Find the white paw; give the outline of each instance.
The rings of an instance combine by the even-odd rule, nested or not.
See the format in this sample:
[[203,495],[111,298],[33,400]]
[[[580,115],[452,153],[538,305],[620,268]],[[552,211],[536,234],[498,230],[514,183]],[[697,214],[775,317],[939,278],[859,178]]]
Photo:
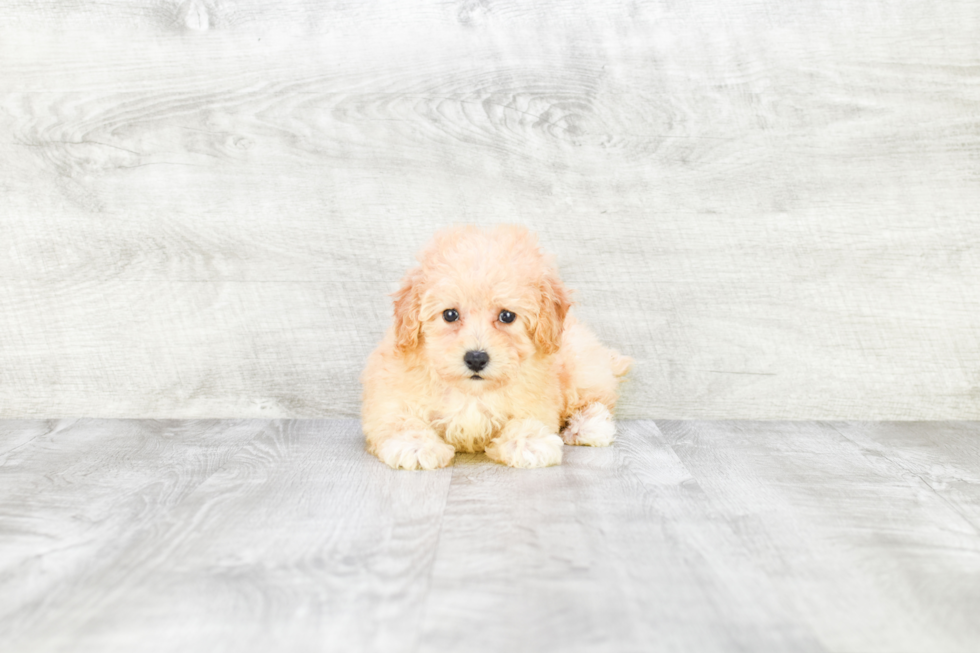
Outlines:
[[498,462],[509,466],[523,468],[535,468],[561,464],[563,444],[561,438],[553,433],[539,421],[530,419],[512,421],[506,425],[499,435],[489,443],[485,450],[488,457]]
[[570,417],[566,426],[561,433],[562,438],[566,444],[573,445],[596,446],[608,446],[615,440],[615,425],[610,412],[606,406],[600,403],[592,403]]
[[418,469],[429,470],[445,467],[453,460],[455,453],[454,447],[443,440],[432,430],[415,430],[399,432],[379,442],[375,447],[375,453],[383,462],[394,468],[402,468],[412,470]]

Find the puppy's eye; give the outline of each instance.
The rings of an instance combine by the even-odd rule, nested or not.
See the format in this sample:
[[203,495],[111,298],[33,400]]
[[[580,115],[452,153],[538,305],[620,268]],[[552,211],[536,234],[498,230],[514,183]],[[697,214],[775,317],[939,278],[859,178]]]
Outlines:
[[447,309],[443,311],[443,317],[446,322],[454,322],[459,319],[459,315],[457,309]]
[[505,310],[500,312],[498,318],[500,322],[506,323],[510,323],[514,321],[516,317],[515,313]]

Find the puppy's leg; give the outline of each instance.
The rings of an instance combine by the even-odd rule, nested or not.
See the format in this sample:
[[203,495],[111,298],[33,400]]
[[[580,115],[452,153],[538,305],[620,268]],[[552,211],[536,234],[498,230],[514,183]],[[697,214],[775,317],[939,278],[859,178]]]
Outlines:
[[561,432],[561,436],[565,443],[571,445],[598,446],[608,446],[614,441],[615,433],[615,425],[609,409],[601,403],[594,402],[577,411],[569,418],[566,426]]
[[429,470],[445,467],[452,462],[455,454],[455,448],[443,440],[432,428],[420,421],[409,421],[402,428],[382,437],[369,439],[369,450],[390,467],[414,470],[418,469]]
[[512,467],[529,468],[543,467],[561,464],[563,443],[560,437],[552,432],[540,421],[533,419],[522,419],[509,421],[497,436],[488,445],[485,450],[487,456],[495,461]]

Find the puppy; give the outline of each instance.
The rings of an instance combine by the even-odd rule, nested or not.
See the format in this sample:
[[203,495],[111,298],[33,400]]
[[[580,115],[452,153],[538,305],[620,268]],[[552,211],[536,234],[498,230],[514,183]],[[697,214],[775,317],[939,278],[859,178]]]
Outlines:
[[418,257],[420,265],[408,271],[394,297],[394,323],[370,358],[362,375],[363,391],[362,423],[369,451],[393,468],[432,469],[448,466],[456,452],[480,452],[505,465],[532,469],[561,463],[563,444],[608,446],[616,434],[612,417],[619,381],[629,370],[632,360],[602,346],[590,331],[569,314],[571,299],[550,258],[541,253],[534,234],[519,226],[500,226],[487,231],[468,226],[441,231]]

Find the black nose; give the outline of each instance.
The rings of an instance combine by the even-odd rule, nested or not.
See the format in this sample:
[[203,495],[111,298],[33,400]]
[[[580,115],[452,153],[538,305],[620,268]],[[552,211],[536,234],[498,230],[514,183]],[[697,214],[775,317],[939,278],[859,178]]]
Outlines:
[[470,350],[464,356],[464,362],[471,371],[478,372],[484,368],[485,368],[489,361],[489,355],[484,351]]

